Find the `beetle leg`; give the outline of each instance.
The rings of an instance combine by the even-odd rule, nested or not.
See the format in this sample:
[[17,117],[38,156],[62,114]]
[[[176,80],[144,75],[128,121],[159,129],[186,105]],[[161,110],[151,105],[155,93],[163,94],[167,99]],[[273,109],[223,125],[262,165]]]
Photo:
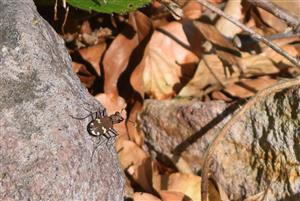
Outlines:
[[75,119],[82,120],[87,118],[92,115],[90,114],[84,117],[77,117],[70,115],[68,115]]
[[98,113],[96,114],[98,114],[100,118],[102,118],[106,116],[107,116],[107,114],[106,109],[102,109],[102,111],[99,107]]
[[92,120],[96,120],[95,119],[93,115],[94,114],[96,113],[96,119],[97,117],[97,112],[90,112],[90,116],[92,117]]
[[111,129],[110,127],[108,131],[113,134],[112,138],[113,136],[115,138],[118,134],[116,130],[112,128]]
[[103,134],[101,135],[105,137],[107,141],[106,140],[106,145],[107,147],[111,138],[109,135]]
[[116,130],[112,128],[111,127],[108,131],[108,133],[110,136],[114,141],[113,142],[115,141],[116,137],[118,134]]

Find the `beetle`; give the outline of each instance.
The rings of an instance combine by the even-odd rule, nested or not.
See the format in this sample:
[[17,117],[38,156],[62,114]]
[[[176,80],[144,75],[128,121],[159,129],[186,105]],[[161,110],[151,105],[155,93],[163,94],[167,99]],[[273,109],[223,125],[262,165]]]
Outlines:
[[106,138],[106,145],[108,146],[109,143],[111,139],[113,139],[118,135],[117,131],[113,128],[113,125],[122,122],[124,119],[121,114],[123,110],[119,113],[118,111],[113,114],[109,116],[107,114],[105,109],[101,110],[100,108],[98,111],[94,112],[90,112],[90,114],[84,117],[73,117],[72,115],[73,118],[81,120],[91,117],[92,119],[87,125],[87,130],[90,135],[99,138],[99,141],[93,151],[92,156],[93,157],[95,151],[101,143],[101,138],[102,136]]

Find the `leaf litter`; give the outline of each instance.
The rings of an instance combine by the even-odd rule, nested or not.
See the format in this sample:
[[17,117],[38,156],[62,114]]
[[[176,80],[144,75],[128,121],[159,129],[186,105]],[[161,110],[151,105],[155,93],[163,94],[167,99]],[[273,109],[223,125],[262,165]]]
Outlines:
[[[253,96],[259,91],[272,85],[281,79],[299,76],[299,69],[284,57],[260,42],[243,37],[243,31],[222,17],[218,17],[195,1],[187,1],[179,0],[178,4],[183,10],[184,19],[176,20],[168,10],[158,1],[153,1],[151,5],[144,9],[126,15],[86,14],[84,18],[79,18],[71,30],[67,21],[64,37],[73,60],[72,66],[74,71],[93,96],[107,108],[109,114],[126,109],[122,114],[127,117],[127,121],[116,126],[119,135],[116,145],[119,156],[120,163],[127,177],[126,185],[133,191],[129,197],[135,201],[163,201],[186,200],[200,201],[201,177],[196,172],[187,173],[163,161],[159,161],[152,157],[145,145],[145,136],[139,130],[137,115],[142,110],[143,102],[149,98],[163,100],[178,98],[196,99],[204,101],[222,100],[229,103]],[[210,0],[215,6],[224,8],[225,13],[233,16],[261,34],[271,38],[276,35],[277,39],[271,39],[292,56],[299,57],[300,53],[299,42],[299,36],[291,37],[279,37],[288,27],[284,22],[261,8],[252,7],[239,1]],[[215,180],[209,187],[210,200],[229,200],[224,190]],[[255,201],[266,200],[266,192],[258,192],[257,194],[245,199]],[[278,1],[279,6],[285,7],[288,11],[295,12],[296,4],[291,1],[286,5]]]

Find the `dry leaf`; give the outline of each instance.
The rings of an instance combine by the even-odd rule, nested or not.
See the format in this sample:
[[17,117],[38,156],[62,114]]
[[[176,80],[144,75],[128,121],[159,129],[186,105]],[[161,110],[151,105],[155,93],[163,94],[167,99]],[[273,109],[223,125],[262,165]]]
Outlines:
[[[275,29],[278,32],[284,32],[287,27],[286,23],[285,22],[266,11],[262,9],[258,8],[262,20],[271,27]],[[300,17],[300,11],[299,13],[300,6],[299,1],[290,1],[274,0],[270,0],[270,2],[271,2],[286,10],[286,12],[290,13],[299,17]]]
[[137,121],[137,116],[138,112],[140,112],[142,108],[142,103],[138,101],[136,101],[131,110],[128,118],[129,120],[127,123],[127,127],[130,140],[131,140],[137,144],[137,145],[142,146],[144,142],[144,135],[138,131],[136,123]]
[[[216,27],[222,34],[223,35],[227,37],[232,38],[238,33],[241,31],[241,28],[240,28],[228,20],[223,17],[220,17],[220,18],[216,24]],[[224,10],[225,13],[231,16],[239,21],[243,21],[242,8],[241,4],[241,0],[232,0],[227,2],[225,7]]]
[[234,65],[238,66],[240,70],[244,70],[244,66],[241,65],[239,61],[240,52],[234,46],[231,41],[230,41],[223,36],[217,28],[213,25],[205,23],[195,21],[194,23],[195,27],[197,27],[199,31],[206,39],[212,43],[215,49],[217,54],[220,58],[221,60],[226,62],[227,65]]
[[120,163],[124,170],[126,170],[129,175],[131,175],[132,179],[136,182],[141,186],[142,186],[145,191],[150,192],[155,192],[153,191],[152,182],[152,174],[154,165],[151,158],[150,157],[147,153],[134,143],[130,141],[126,140],[125,139],[119,147],[118,150]]
[[118,151],[119,155],[120,163],[123,169],[125,169],[131,166],[137,166],[141,164],[142,164],[143,161],[149,157],[149,156],[147,153],[134,143],[128,140],[126,140],[125,142],[124,140]]
[[182,78],[187,75],[190,76],[188,72],[184,73],[184,71],[194,71],[189,67],[184,68],[177,64],[191,64],[197,62],[198,59],[197,56],[190,51],[186,49],[189,45],[181,24],[177,22],[172,22],[167,25],[161,28],[160,31],[155,31],[149,43],[149,48],[148,53],[145,57],[145,65],[143,74],[144,82],[144,88],[145,92],[151,96],[156,98],[161,99],[167,98],[175,95],[175,91],[174,87],[176,84],[178,89],[182,86],[181,79],[190,79],[188,78]]
[[[162,201],[193,201],[192,199],[187,196],[184,194],[180,192],[164,191],[160,191],[159,193],[162,199]],[[201,201],[199,200],[193,200],[195,201]]]
[[146,192],[155,193],[155,191],[153,188],[152,182],[153,174],[158,174],[158,169],[156,163],[153,161],[152,161],[151,157],[147,157],[149,158],[144,159],[140,165],[136,166],[134,173],[132,175],[134,179]]
[[86,86],[84,87],[90,88],[93,84],[96,78],[95,75],[91,74],[91,72],[87,70],[86,66],[82,64],[76,62],[72,62],[72,66],[73,72],[75,72],[79,78],[81,82]]
[[213,90],[218,89],[213,86],[217,86],[219,87],[222,85],[226,86],[228,83],[232,83],[238,80],[239,74],[240,76],[238,69],[234,70],[234,73],[227,77],[228,73],[224,72],[224,68],[222,63],[218,57],[219,56],[213,55],[207,55],[203,57],[205,57],[206,63],[209,65],[207,66],[203,60],[200,62],[198,66],[194,76],[192,80],[179,92],[179,96],[190,96],[201,97],[207,93],[212,92],[210,91],[204,91],[204,89],[209,90],[209,87],[212,86]]
[[203,11],[203,7],[198,2],[194,1],[189,1],[185,4],[187,5],[184,5],[183,10],[184,16],[189,19],[197,19],[202,16]]
[[85,20],[82,24],[80,28],[80,33],[82,34],[86,33],[84,34],[89,34],[93,31],[92,30],[91,26],[88,20]]
[[85,48],[79,50],[79,53],[83,59],[91,64],[94,70],[90,69],[90,72],[93,73],[93,70],[99,77],[100,75],[100,68],[99,64],[102,56],[104,52],[106,49],[106,43],[99,43],[99,44]]
[[[243,79],[229,86],[222,90],[225,91],[227,95],[228,94],[233,97],[240,98],[246,98],[254,95],[259,91],[268,87],[276,83],[278,81],[275,79],[270,78],[272,77],[267,76],[263,76],[258,78],[252,79]],[[213,99],[215,99],[220,100],[217,95],[222,92],[214,92],[212,95]]]
[[[142,54],[142,52],[137,52],[133,58],[133,52],[144,38],[147,36],[150,30],[149,27],[151,27],[149,19],[145,15],[140,12],[137,12],[130,14],[129,23],[125,28],[124,31],[117,36],[112,43],[108,49],[104,57],[103,62],[105,78],[104,83],[104,92],[107,93],[119,94],[117,86],[120,76],[124,72],[130,63],[133,66],[129,66],[129,70],[136,67],[136,66],[132,64],[138,64],[136,60],[140,58],[139,54]],[[129,87],[129,80],[128,83]]]
[[263,191],[259,193],[249,197],[244,200],[245,201],[263,201],[268,200],[267,197],[268,189],[267,191]]
[[180,192],[189,197],[194,201],[201,200],[200,189],[201,182],[201,178],[192,174],[176,173],[174,173],[170,175],[162,175],[159,179],[159,177],[154,178],[153,185],[154,189],[159,192],[163,190],[165,190],[175,192]]
[[[276,52],[272,49],[271,48],[267,48],[267,50],[265,52],[266,56],[271,60],[281,65],[281,66],[286,68],[288,66],[294,66],[294,64],[293,64],[284,57]],[[285,45],[281,47],[283,50],[292,56],[297,57],[299,55],[297,49],[292,45]],[[300,39],[298,39],[298,42],[300,42]]]
[[[203,59],[199,64],[192,80],[180,91],[179,95],[182,96],[189,97],[187,96],[201,97],[206,94],[221,88],[221,86],[228,86],[238,81],[241,75],[239,71],[234,68],[234,73],[229,76],[224,70],[223,65],[219,58],[215,55],[205,55],[204,58],[209,67],[205,64]],[[280,73],[280,69],[263,53],[259,55],[251,55],[248,53],[243,53],[240,61],[245,68],[242,76],[246,78],[249,77],[257,76]]]
[[137,192],[135,193],[134,194],[133,201],[161,201],[161,199],[160,199],[155,196],[151,194],[141,192]]

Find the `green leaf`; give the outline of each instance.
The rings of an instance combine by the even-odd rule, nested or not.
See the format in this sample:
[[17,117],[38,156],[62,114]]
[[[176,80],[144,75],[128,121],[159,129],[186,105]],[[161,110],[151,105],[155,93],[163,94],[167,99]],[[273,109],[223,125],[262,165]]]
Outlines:
[[67,0],[68,3],[73,6],[87,11],[94,11],[104,13],[124,13],[132,11],[134,11],[150,2],[152,0]]

